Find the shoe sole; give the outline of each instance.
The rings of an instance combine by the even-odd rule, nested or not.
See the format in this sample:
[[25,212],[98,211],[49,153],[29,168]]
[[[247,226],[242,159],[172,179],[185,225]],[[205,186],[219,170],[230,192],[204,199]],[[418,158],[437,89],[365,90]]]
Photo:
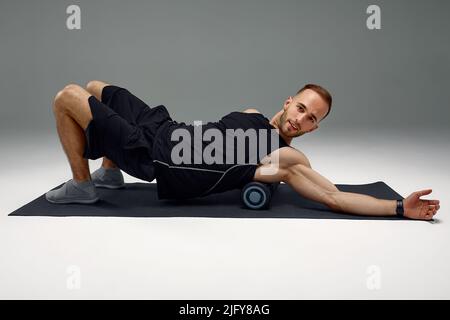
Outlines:
[[109,185],[103,184],[94,183],[95,188],[96,187],[112,189],[117,189],[124,188],[125,186],[125,184],[121,185],[116,185],[118,186],[113,185]]
[[80,203],[78,204],[91,204],[96,202],[100,199],[98,197],[94,198],[94,199],[78,200],[68,200],[70,199],[64,200],[60,200],[54,201],[56,200],[51,200],[46,197],[46,200],[50,202],[50,203],[59,204]]

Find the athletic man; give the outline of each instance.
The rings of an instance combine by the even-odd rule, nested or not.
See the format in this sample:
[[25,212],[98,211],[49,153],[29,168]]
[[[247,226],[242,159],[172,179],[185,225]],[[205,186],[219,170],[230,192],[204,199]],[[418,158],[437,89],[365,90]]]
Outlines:
[[[431,220],[440,207],[439,200],[426,200],[419,197],[432,193],[430,189],[414,192],[403,200],[384,200],[365,195],[339,191],[334,184],[312,169],[309,161],[303,153],[290,146],[292,139],[318,129],[320,122],[331,112],[332,96],[323,87],[312,84],[307,85],[285,101],[282,109],[269,120],[255,109],[247,109],[242,112],[232,112],[217,122],[197,125],[188,125],[172,120],[164,105],[150,107],[126,89],[99,81],[90,81],[85,89],[75,84],[70,84],[56,94],[53,107],[59,137],[70,164],[73,177],[60,188],[46,193],[46,199],[53,203],[94,203],[99,199],[94,187],[120,188],[124,186],[121,170],[142,180],[151,181],[156,178],[159,199],[200,197],[241,187],[252,180],[267,183],[284,182],[305,198],[324,204],[334,211],[363,215],[381,216],[400,215],[413,219]],[[231,132],[245,133],[250,130],[269,131],[273,134],[257,135],[252,143],[246,140],[244,148],[237,152],[235,147],[230,148],[226,143]],[[177,153],[181,138],[185,133],[196,137],[197,129],[206,133],[188,142],[189,148]],[[88,159],[97,159],[102,157],[103,161],[101,167],[90,175]],[[248,151],[254,144],[258,145],[257,154]],[[211,147],[212,142],[221,147],[212,152]],[[211,161],[211,156],[215,159],[228,159],[233,161]],[[217,133],[223,134],[223,138],[217,137]],[[241,156],[244,161],[236,160]]]

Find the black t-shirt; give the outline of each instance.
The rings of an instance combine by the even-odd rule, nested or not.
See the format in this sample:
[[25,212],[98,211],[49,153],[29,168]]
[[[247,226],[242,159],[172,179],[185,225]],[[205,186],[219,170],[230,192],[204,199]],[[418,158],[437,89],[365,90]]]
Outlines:
[[[244,187],[248,182],[252,181],[258,165],[265,156],[277,149],[289,146],[275,130],[268,119],[261,114],[257,113],[232,112],[217,122],[210,122],[196,126],[192,125],[187,125],[183,122],[169,121],[163,124],[157,131],[153,148],[153,161],[156,171],[158,199],[180,199],[206,196],[206,195]],[[184,132],[175,139],[172,135],[176,129],[182,129],[176,133]],[[206,161],[205,155],[213,157],[214,161]],[[181,142],[188,147],[181,151]],[[236,135],[243,137],[240,144]],[[213,144],[222,147],[214,149]],[[248,136],[242,135],[243,132],[247,132]],[[221,134],[222,138],[216,137]],[[180,163],[181,158],[185,159]]]

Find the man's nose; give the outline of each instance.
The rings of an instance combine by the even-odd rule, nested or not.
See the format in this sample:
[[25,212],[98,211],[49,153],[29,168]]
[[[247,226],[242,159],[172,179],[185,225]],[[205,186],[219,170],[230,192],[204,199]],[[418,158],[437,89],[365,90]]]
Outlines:
[[305,114],[299,114],[296,119],[296,124],[302,126],[303,126],[303,125],[305,118]]

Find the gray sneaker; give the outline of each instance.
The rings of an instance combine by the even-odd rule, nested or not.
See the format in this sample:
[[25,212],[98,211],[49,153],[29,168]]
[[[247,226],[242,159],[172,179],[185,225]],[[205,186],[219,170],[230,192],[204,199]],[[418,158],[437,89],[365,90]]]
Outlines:
[[119,168],[107,168],[101,167],[95,171],[91,174],[91,178],[95,186],[96,187],[100,187],[112,189],[116,189],[123,188],[125,185],[123,176]]
[[94,185],[91,180],[79,183],[70,178],[63,186],[59,188],[54,190],[48,191],[45,195],[46,200],[52,203],[59,204],[77,203],[86,204],[90,204],[95,202],[99,200]]

